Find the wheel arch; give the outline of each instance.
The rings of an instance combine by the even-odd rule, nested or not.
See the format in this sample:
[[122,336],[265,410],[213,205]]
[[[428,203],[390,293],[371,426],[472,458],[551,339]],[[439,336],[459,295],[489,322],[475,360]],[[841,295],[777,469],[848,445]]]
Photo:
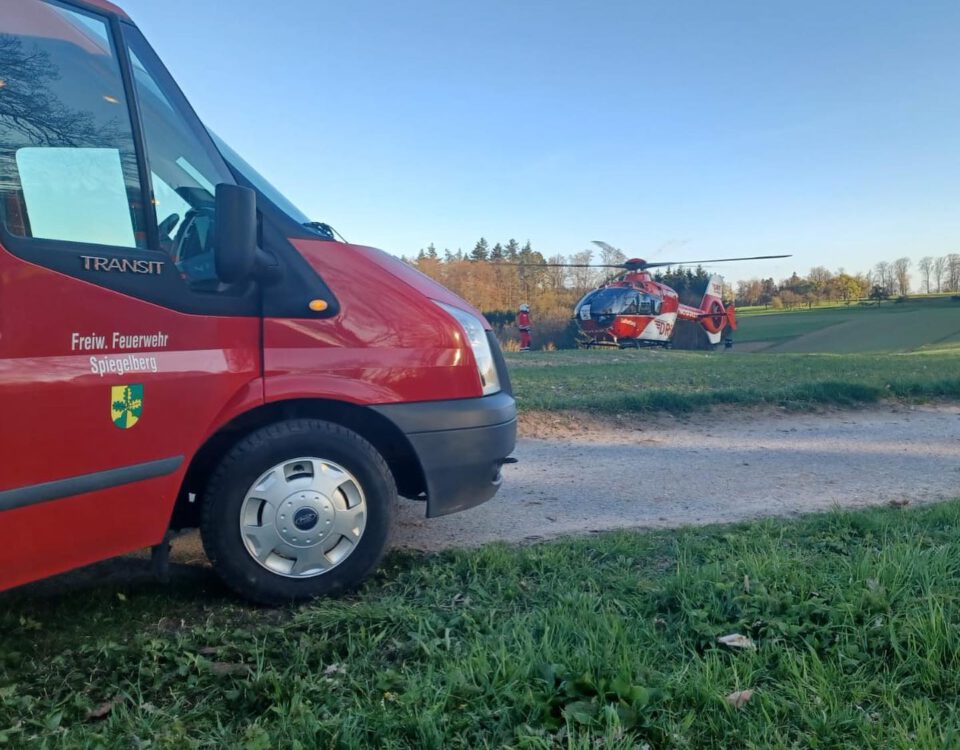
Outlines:
[[426,493],[426,483],[420,461],[405,434],[389,419],[369,408],[345,402],[325,399],[289,399],[259,406],[236,417],[210,436],[194,455],[186,472],[172,512],[170,528],[175,530],[198,527],[204,495],[212,472],[231,448],[251,433],[270,424],[291,419],[304,418],[321,419],[338,424],[357,433],[373,445],[384,459],[393,475],[399,494],[411,498],[417,498]]

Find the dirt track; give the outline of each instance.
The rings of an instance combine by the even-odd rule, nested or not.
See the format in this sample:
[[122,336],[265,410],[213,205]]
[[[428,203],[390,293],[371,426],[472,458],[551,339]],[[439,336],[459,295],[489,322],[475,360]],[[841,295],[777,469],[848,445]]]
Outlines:
[[714,413],[683,420],[630,418],[604,424],[537,414],[526,422],[516,453],[520,464],[506,467],[504,488],[492,501],[469,511],[440,519],[424,520],[422,506],[404,501],[395,545],[430,550],[500,541],[517,542],[617,528],[641,527],[652,528],[732,521],[771,515],[784,516],[836,507],[858,507],[908,501],[915,504],[960,497],[960,406],[915,407],[889,406],[874,409],[816,414],[789,414],[784,412]]

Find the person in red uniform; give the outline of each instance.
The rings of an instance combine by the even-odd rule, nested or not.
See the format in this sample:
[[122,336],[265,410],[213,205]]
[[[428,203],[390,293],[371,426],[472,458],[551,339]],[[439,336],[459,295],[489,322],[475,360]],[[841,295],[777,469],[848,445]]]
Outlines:
[[525,304],[520,304],[517,318],[517,322],[520,333],[520,351],[529,351],[531,343],[531,336],[530,332],[532,328],[529,313],[529,305]]

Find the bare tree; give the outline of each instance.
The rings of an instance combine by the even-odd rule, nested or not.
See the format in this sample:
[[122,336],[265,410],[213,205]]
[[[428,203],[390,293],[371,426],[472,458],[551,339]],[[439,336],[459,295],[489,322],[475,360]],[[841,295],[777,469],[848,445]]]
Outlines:
[[742,280],[738,281],[735,298],[738,304],[745,306],[752,306],[761,304],[762,287],[762,283],[759,279]]
[[830,282],[833,276],[830,270],[823,266],[816,266],[811,269],[808,278],[812,288],[818,299],[822,299],[827,293]]
[[892,269],[891,264],[885,261],[879,261],[874,268],[874,277],[875,285],[879,286],[891,291],[893,286],[892,277]]
[[15,132],[27,143],[49,146],[76,147],[111,143],[119,137],[118,121],[98,125],[91,112],[71,109],[64,104],[59,95],[52,87],[61,78],[60,69],[51,59],[48,53],[38,49],[26,50],[20,39],[10,35],[0,34],[0,66],[5,84],[0,102],[0,125],[6,132],[6,138],[10,140]]
[[929,294],[931,293],[931,282],[934,259],[930,256],[924,256],[918,263],[918,268],[921,274],[924,293]]
[[960,291],[960,254],[952,253],[947,256],[947,291],[956,292]]
[[936,281],[936,289],[937,293],[942,292],[942,284],[947,270],[948,260],[947,256],[940,256],[935,259],[933,265],[933,275]]
[[911,260],[906,257],[901,257],[892,264],[895,283],[898,295],[905,296],[909,293],[910,287],[910,276],[909,271],[911,264]]
[[556,291],[560,291],[566,288],[569,274],[573,270],[561,265],[567,262],[565,257],[561,254],[557,254],[548,259],[548,263],[553,265],[549,267],[546,273],[546,278],[548,287]]
[[574,288],[577,292],[582,294],[591,289],[596,285],[597,273],[595,269],[584,267],[589,265],[593,260],[593,252],[587,249],[572,255],[570,262],[580,267],[570,268],[571,272],[570,276]]

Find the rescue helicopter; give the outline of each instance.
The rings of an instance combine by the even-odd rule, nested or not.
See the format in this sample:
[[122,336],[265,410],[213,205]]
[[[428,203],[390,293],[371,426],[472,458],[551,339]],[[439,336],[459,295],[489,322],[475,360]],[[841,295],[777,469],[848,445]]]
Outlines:
[[[623,348],[671,347],[677,320],[698,322],[705,331],[710,344],[714,347],[720,343],[726,329],[737,330],[736,312],[733,303],[724,306],[722,277],[711,275],[699,307],[682,304],[676,291],[667,285],[656,281],[649,272],[651,268],[785,258],[791,255],[756,256],[685,261],[652,262],[635,257],[619,264],[555,264],[567,267],[619,269],[623,271],[580,299],[575,307],[574,316],[581,334],[581,346],[589,348],[607,346]],[[606,250],[616,250],[606,243],[593,241]]]

